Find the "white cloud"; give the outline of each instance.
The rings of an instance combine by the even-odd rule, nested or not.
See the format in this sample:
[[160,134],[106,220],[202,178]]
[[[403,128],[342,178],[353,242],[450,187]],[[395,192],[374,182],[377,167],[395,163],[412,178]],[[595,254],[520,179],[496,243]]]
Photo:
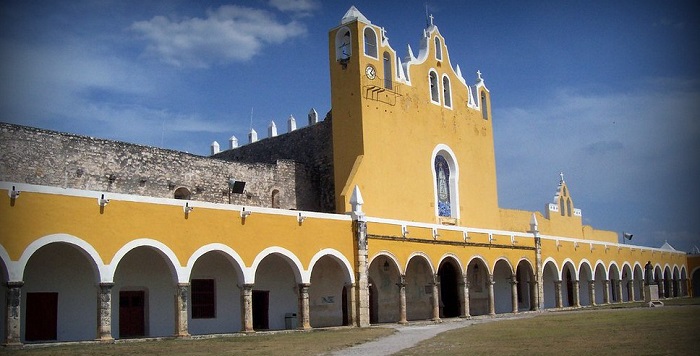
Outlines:
[[700,148],[700,94],[695,83],[689,83],[678,80],[656,80],[641,86],[639,91],[620,93],[577,92],[562,90],[540,106],[494,109],[494,119],[499,191],[501,207],[534,210],[541,210],[554,194],[560,170],[564,172],[577,208],[583,208],[584,222],[597,228],[610,229],[629,227],[636,229],[641,243],[655,245],[659,240],[687,244],[691,237],[683,231],[696,231],[697,221],[688,218],[698,211],[697,204],[692,198],[698,195],[699,190],[694,182],[700,179],[700,172],[695,161]]
[[265,44],[278,44],[306,33],[306,27],[295,20],[285,24],[278,21],[271,12],[234,5],[224,5],[215,10],[208,10],[205,18],[170,19],[163,16],[157,16],[148,21],[137,21],[129,27],[149,43],[144,52],[174,66],[206,68],[214,64],[248,60],[260,52]]
[[291,12],[299,14],[308,14],[312,11],[320,7],[320,5],[317,1],[313,0],[269,0],[269,5],[283,12]]

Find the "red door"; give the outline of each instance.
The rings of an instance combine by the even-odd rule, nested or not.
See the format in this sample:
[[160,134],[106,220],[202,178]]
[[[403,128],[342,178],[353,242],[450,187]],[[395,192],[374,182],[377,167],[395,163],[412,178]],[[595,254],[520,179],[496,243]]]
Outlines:
[[38,341],[57,340],[57,327],[58,293],[50,292],[42,292],[40,293],[27,293],[26,309],[26,320],[25,341]]
[[145,337],[145,291],[120,291],[119,298],[119,334],[120,338],[124,338]]

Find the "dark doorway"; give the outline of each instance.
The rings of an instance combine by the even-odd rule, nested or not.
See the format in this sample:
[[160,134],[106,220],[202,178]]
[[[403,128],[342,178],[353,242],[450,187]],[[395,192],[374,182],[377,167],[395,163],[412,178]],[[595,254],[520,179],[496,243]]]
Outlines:
[[572,306],[574,305],[573,296],[574,291],[573,288],[572,278],[570,269],[567,269],[566,273],[566,277],[567,295],[568,306]]
[[128,338],[145,337],[145,291],[120,291],[119,298],[119,338]]
[[252,298],[253,318],[253,330],[269,330],[269,291],[253,290]]
[[370,324],[374,324],[379,322],[378,313],[378,294],[376,288],[370,277],[369,282],[369,289],[368,287],[369,294]]
[[347,288],[348,287],[344,286],[341,293],[342,297],[342,302],[341,300],[342,308],[342,325],[347,326],[349,325],[348,303],[348,293]]
[[457,317],[460,315],[459,286],[459,273],[452,263],[443,263],[438,272],[440,279],[440,294],[442,309],[442,317]]
[[700,269],[697,269],[692,275],[691,285],[692,287],[692,296],[695,297],[700,297]]
[[36,341],[57,340],[57,322],[58,300],[58,293],[50,292],[43,292],[41,293],[27,293],[26,296],[26,320],[25,341]]

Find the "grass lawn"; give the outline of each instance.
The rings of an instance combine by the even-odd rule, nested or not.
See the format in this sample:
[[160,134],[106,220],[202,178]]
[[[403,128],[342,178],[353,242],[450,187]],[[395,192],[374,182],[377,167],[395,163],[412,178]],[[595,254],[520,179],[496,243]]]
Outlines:
[[292,354],[305,355],[317,355],[344,348],[392,334],[394,329],[374,327],[370,328],[347,328],[316,330],[305,332],[292,332],[218,337],[202,339],[175,339],[119,342],[115,344],[75,344],[63,346],[33,347],[17,350],[8,350],[0,348],[0,354],[8,351],[12,354],[23,355],[132,355],[140,354],[157,355],[288,355]]
[[567,312],[554,312],[532,317],[479,324],[443,333],[412,348],[403,351],[398,355],[464,355],[613,355],[696,355],[700,353],[700,305],[690,305],[698,302],[688,302],[687,297],[685,301],[666,303],[667,306],[659,308],[605,308]]
[[[700,354],[700,298],[682,298],[664,301],[666,307],[654,308],[641,307],[643,303],[616,304],[579,310],[530,313],[514,319],[489,321],[446,332],[403,351],[398,355],[520,355],[695,355]],[[292,354],[315,355],[324,354],[392,334],[394,330],[390,328],[373,327],[369,328],[346,328],[320,329],[304,332],[261,333],[255,334],[192,339],[138,340],[105,344],[86,343],[80,344],[52,345],[47,347],[30,346],[17,350],[0,348],[0,353],[39,355],[133,355],[138,354],[161,355],[195,355],[224,354],[287,355]]]

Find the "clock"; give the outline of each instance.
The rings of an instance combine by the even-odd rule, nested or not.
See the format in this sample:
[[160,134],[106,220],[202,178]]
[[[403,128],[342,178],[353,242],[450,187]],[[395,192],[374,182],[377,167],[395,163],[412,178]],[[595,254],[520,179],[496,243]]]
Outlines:
[[375,79],[376,75],[376,69],[371,65],[367,65],[365,72],[366,75],[370,80]]

